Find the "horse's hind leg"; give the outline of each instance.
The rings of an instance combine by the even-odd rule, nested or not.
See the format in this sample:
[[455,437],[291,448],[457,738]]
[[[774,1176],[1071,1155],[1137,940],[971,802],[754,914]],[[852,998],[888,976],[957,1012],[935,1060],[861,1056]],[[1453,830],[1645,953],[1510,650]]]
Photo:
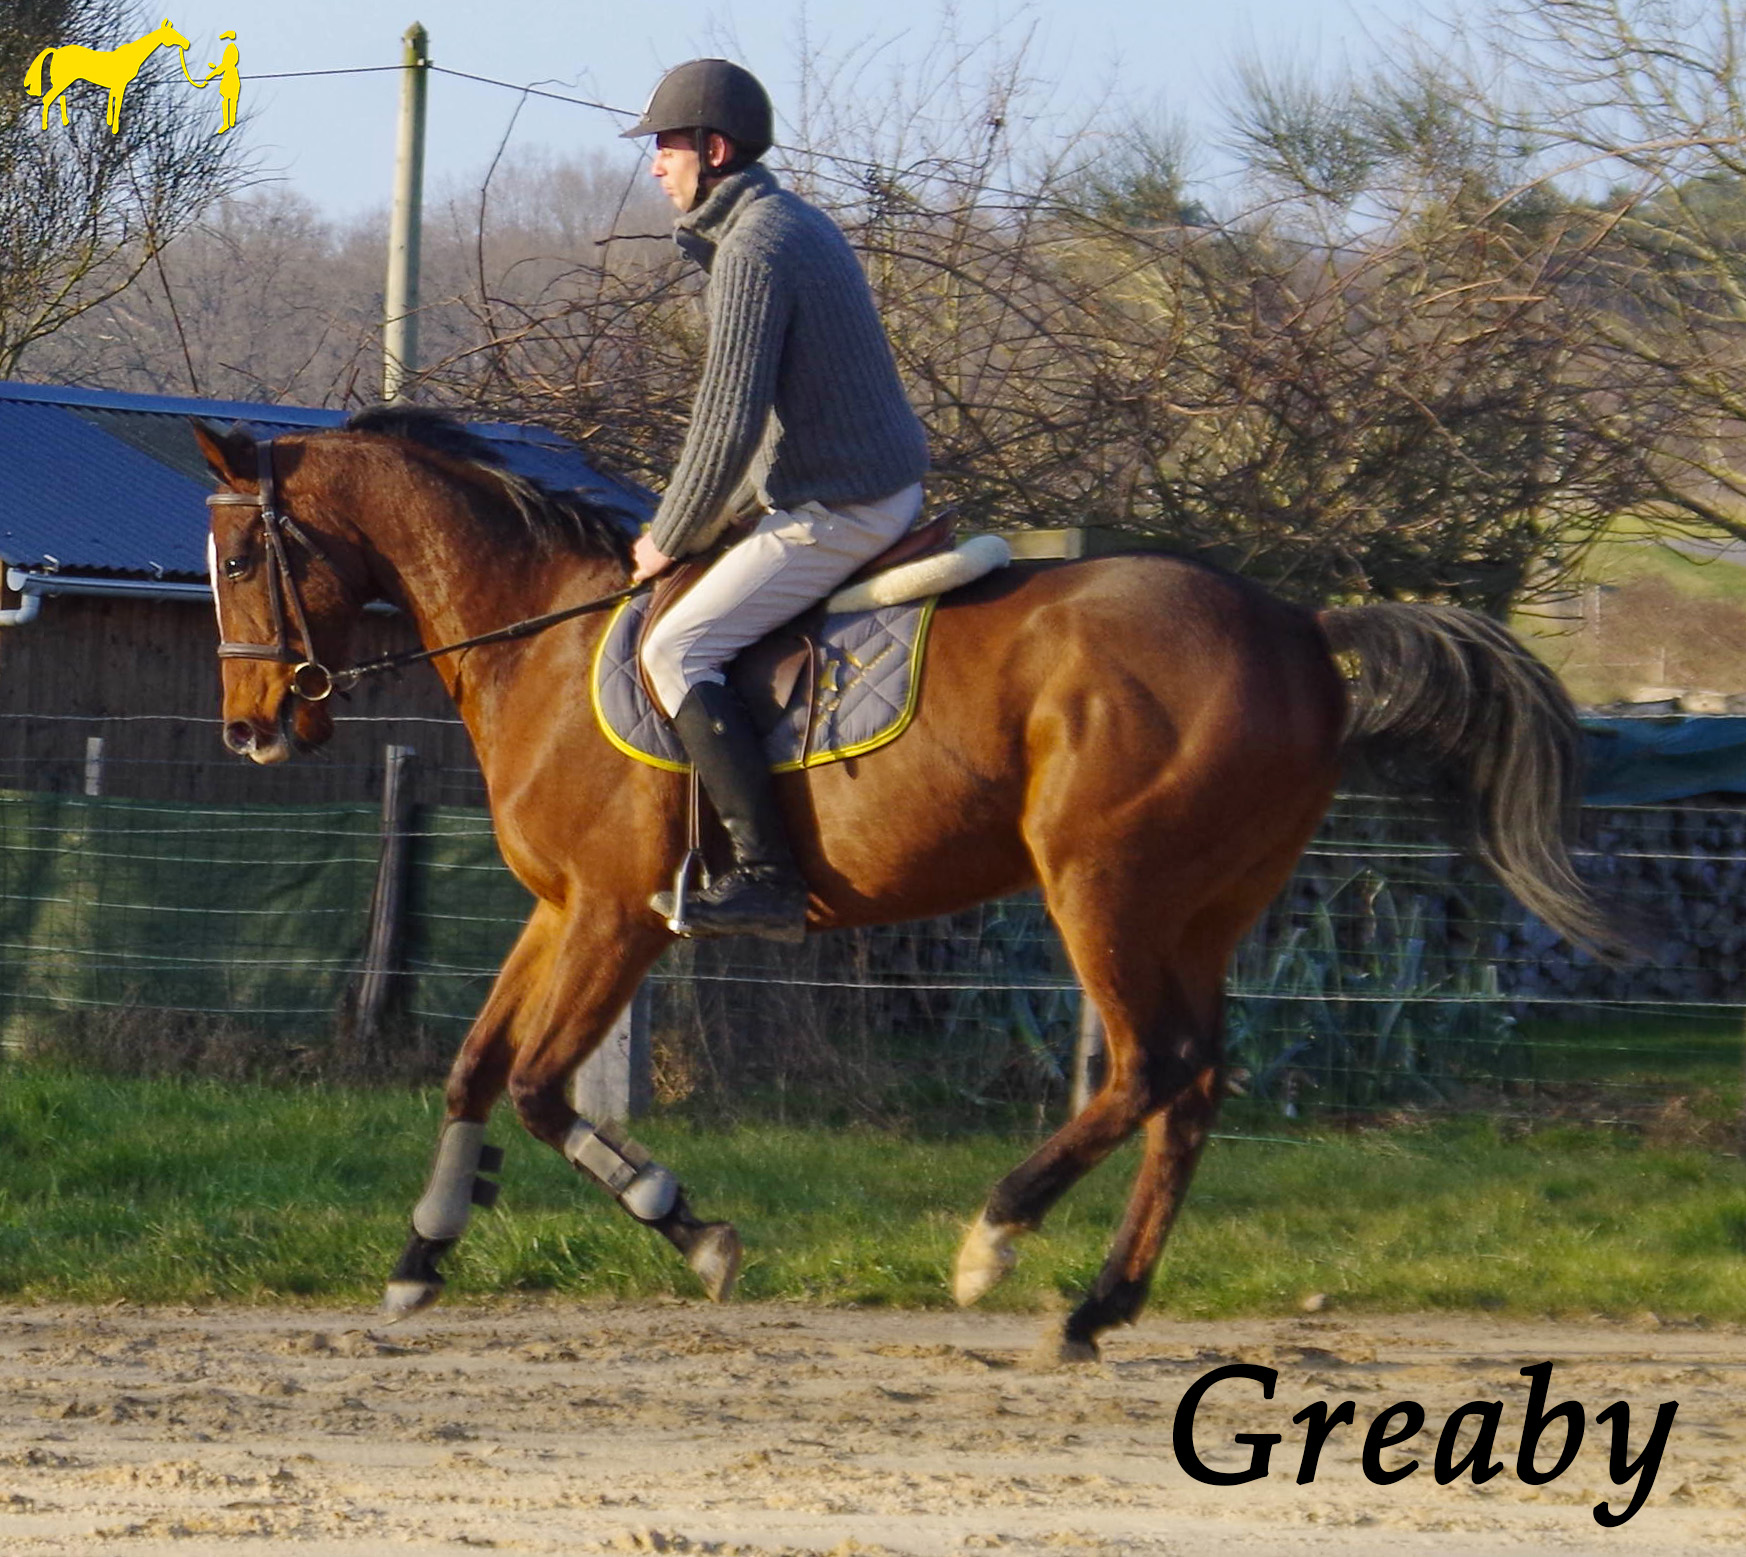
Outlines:
[[1162,1248],[1188,1187],[1216,1113],[1223,1082],[1222,1069],[1209,1064],[1173,1101],[1146,1119],[1144,1153],[1121,1225],[1105,1264],[1088,1293],[1067,1318],[1059,1342],[1058,1356],[1065,1361],[1090,1360],[1097,1355],[1096,1339],[1100,1331],[1135,1320],[1144,1302]]
[[1108,1068],[1103,1085],[1084,1110],[998,1184],[960,1252],[954,1291],[961,1303],[973,1302],[1000,1280],[1013,1265],[1012,1238],[1036,1228],[1055,1201],[1143,1123],[1147,1128],[1146,1149],[1127,1211],[1104,1269],[1088,1295],[1066,1322],[1058,1353],[1067,1359],[1094,1356],[1098,1331],[1133,1319],[1144,1300],[1150,1275],[1193,1171],[1222,1087],[1221,1021],[1223,972],[1236,937],[1253,912],[1248,901],[1202,917],[1190,926],[1159,924],[1156,902],[1149,917],[1137,908],[1146,899],[1123,893],[1106,877],[1074,903],[1074,893],[1052,891],[1057,918],[1083,986],[1105,1019]]
[[[1105,1020],[1107,1068],[1103,1084],[1082,1111],[997,1184],[959,1252],[953,1292],[960,1305],[975,1302],[1002,1279],[1014,1265],[1013,1237],[1036,1229],[1057,1200],[1159,1110],[1196,1085],[1210,1060],[1180,992],[1166,987],[1143,1006],[1087,987]],[[1168,1046],[1178,1051],[1174,1061],[1161,1063],[1150,1051]],[[1179,1035],[1174,1045],[1157,1045],[1152,1036],[1163,1031]]]
[[382,1310],[391,1320],[405,1317],[437,1301],[444,1281],[438,1264],[465,1232],[473,1205],[489,1206],[495,1201],[496,1184],[482,1176],[499,1165],[499,1150],[484,1143],[485,1127],[492,1108],[506,1086],[513,1059],[512,1024],[541,983],[560,922],[557,912],[543,903],[536,908],[503,965],[454,1062],[447,1082],[445,1119],[426,1189],[413,1210],[408,1241],[389,1279]]

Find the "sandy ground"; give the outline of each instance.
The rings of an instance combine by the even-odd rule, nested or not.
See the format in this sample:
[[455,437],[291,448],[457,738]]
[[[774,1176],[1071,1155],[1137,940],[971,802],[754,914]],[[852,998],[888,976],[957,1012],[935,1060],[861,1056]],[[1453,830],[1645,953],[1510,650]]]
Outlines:
[[[1420,1316],[1190,1324],[1151,1320],[1112,1336],[1100,1364],[1050,1372],[1027,1364],[1038,1321],[999,1315],[674,1305],[447,1307],[385,1332],[361,1315],[290,1309],[0,1308],[0,1549],[10,1557],[76,1553],[199,1554],[289,1549],[308,1554],[659,1551],[802,1557],[806,1554],[1200,1554],[1217,1548],[1246,1554],[1715,1553],[1746,1548],[1746,1331],[1635,1324],[1536,1324]],[[1213,1368],[1235,1361],[1278,1369],[1274,1401],[1241,1379],[1211,1391],[1194,1427],[1197,1449],[1214,1468],[1247,1464],[1238,1431],[1282,1433],[1268,1479],[1230,1488],[1191,1481],[1173,1453],[1173,1425],[1184,1391]],[[1521,1366],[1553,1361],[1552,1399],[1583,1403],[1589,1432],[1570,1471],[1542,1488],[1518,1480],[1514,1452],[1528,1392]],[[1609,1474],[1609,1433],[1592,1416],[1621,1397],[1631,1405],[1630,1458],[1638,1454],[1660,1401],[1680,1405],[1648,1504],[1616,1531],[1594,1523],[1595,1501],[1628,1502]],[[1504,1402],[1496,1478],[1437,1485],[1430,1463],[1446,1414],[1472,1398]],[[1421,1469],[1388,1487],[1370,1484],[1360,1467],[1364,1431],[1382,1409],[1403,1398],[1424,1404],[1430,1425],[1384,1465],[1419,1456]],[[1313,1400],[1356,1401],[1356,1427],[1336,1430],[1312,1484],[1297,1484],[1304,1429],[1290,1418]],[[1562,1428],[1552,1427],[1540,1460],[1553,1460]]]

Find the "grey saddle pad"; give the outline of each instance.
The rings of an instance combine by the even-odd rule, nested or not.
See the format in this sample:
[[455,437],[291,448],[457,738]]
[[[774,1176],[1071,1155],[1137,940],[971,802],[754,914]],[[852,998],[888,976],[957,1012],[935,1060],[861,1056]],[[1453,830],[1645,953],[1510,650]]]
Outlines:
[[[765,745],[773,770],[784,771],[857,756],[896,739],[913,719],[919,695],[921,657],[937,597],[869,610],[825,616],[814,634],[818,646],[813,675],[801,674],[782,709],[771,704],[768,685],[741,685],[737,663],[729,675],[753,709],[768,703]],[[635,597],[615,612],[600,639],[590,680],[595,715],[611,744],[640,762],[681,772],[690,769],[686,756],[643,688],[633,657],[648,596]],[[741,656],[755,674],[761,658],[756,644]]]

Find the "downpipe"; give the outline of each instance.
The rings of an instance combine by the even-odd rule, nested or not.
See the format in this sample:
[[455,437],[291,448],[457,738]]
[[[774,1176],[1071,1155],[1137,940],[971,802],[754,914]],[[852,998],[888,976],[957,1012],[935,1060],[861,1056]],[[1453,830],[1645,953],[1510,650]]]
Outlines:
[[8,589],[20,597],[19,606],[0,609],[0,629],[27,625],[35,620],[40,613],[41,595],[36,591],[26,589],[27,575],[17,569],[9,568],[6,572],[5,582]]
[[28,625],[36,619],[40,612],[41,596],[34,593],[22,595],[19,606],[10,608],[0,608],[0,628],[10,628]]

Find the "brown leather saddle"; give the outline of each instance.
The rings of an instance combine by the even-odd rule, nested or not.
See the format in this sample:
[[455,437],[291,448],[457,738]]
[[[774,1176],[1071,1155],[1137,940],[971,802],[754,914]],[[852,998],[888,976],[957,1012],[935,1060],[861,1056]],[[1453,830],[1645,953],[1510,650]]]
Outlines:
[[[809,698],[818,663],[817,632],[825,614],[821,603],[742,651],[727,668],[728,679],[744,701],[760,734],[767,734],[781,721],[803,677],[807,678]],[[642,643],[653,624],[699,581],[719,556],[746,533],[731,529],[705,553],[673,565],[656,579],[635,649],[638,673],[655,709],[660,707],[642,669]],[[948,507],[926,524],[916,526],[850,576],[838,588],[845,588],[903,564],[953,549],[958,510]]]

